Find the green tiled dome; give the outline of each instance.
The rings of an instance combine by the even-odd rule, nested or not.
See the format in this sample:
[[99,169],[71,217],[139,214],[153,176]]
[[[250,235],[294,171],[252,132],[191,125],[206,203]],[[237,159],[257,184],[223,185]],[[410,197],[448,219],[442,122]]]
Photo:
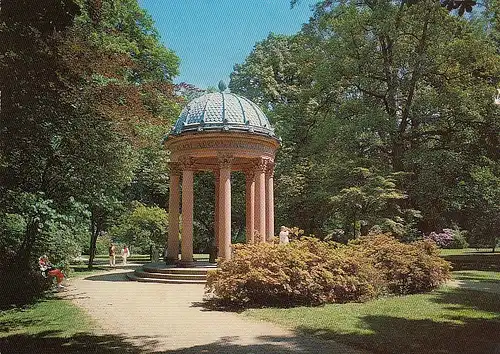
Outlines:
[[225,131],[246,132],[275,137],[274,130],[271,126],[268,119],[258,106],[246,98],[230,93],[219,92],[206,94],[191,101],[184,109],[180,115],[170,135],[177,135],[187,132],[220,131]]

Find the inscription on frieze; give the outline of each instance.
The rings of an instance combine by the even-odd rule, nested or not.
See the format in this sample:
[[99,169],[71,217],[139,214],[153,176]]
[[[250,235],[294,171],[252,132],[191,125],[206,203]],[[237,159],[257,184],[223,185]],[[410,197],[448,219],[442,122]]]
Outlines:
[[188,150],[209,149],[240,149],[256,151],[269,153],[273,153],[274,149],[261,145],[247,142],[229,141],[201,141],[197,142],[187,142],[177,145],[176,151]]

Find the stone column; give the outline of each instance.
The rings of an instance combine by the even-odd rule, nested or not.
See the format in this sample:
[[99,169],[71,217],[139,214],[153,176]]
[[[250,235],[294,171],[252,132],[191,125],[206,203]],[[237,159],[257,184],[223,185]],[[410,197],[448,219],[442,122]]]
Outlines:
[[174,162],[170,162],[170,179],[169,202],[169,224],[168,231],[167,254],[166,264],[174,264],[178,261],[179,247],[179,213],[180,191],[180,170],[179,163]]
[[256,241],[254,240],[255,226],[255,172],[251,170],[246,172],[246,190],[245,194],[246,200],[246,243],[252,244]]
[[179,265],[184,267],[192,265],[193,261],[193,212],[194,194],[193,190],[194,170],[194,161],[191,157],[184,160],[182,168],[182,221],[181,244],[181,259]]
[[265,186],[265,173],[267,161],[266,159],[260,158],[256,165],[255,172],[255,227],[259,235],[259,242],[266,242],[266,209]]
[[274,235],[274,187],[273,183],[274,179],[274,163],[269,163],[267,167],[266,174],[266,222],[267,240],[270,241],[273,239]]
[[219,229],[219,251],[220,257],[227,259],[231,259],[231,182],[230,178],[231,172],[231,163],[233,159],[231,156],[223,155],[219,157],[220,176],[219,193],[219,220],[220,224]]
[[214,171],[215,179],[215,199],[214,222],[214,230],[216,253],[217,257],[221,257],[221,252],[219,246],[219,238],[220,218],[220,214],[219,210],[220,206],[219,200],[220,196],[219,197],[220,177],[220,173],[219,169],[218,169]]

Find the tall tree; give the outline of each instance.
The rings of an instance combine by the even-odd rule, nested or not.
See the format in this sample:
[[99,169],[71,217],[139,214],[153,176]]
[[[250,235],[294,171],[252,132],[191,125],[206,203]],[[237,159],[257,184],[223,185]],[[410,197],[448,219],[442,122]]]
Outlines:
[[[423,217],[420,226],[424,232],[454,224],[470,228],[464,217],[466,204],[459,204],[457,181],[473,186],[474,166],[498,165],[498,108],[492,101],[499,72],[498,54],[482,28],[470,20],[453,16],[433,1],[423,0],[414,5],[392,2],[350,2],[318,7],[314,17],[299,34],[291,37],[271,38],[257,45],[244,64],[235,67],[230,87],[237,92],[248,93],[270,108],[268,112],[284,142],[277,169],[278,195],[289,199],[278,203],[279,215],[295,215],[293,210],[300,209],[305,218],[298,215],[291,220],[304,222],[306,231],[322,234],[335,227],[331,222],[332,208],[329,197],[341,196],[340,192],[348,188],[350,171],[358,166],[377,172],[383,177],[393,172],[404,172],[398,183],[398,189],[407,191],[408,197],[397,203],[401,209],[421,209]],[[268,58],[262,48],[267,46],[279,53]]]
[[[172,77],[178,73],[178,56],[162,45],[149,15],[133,0],[120,2],[108,1],[93,1],[85,2],[61,1],[38,3],[34,1],[7,1],[3,3],[1,36],[6,55],[0,58],[2,84],[2,124],[0,132],[0,173],[2,197],[13,191],[34,193],[43,192],[45,197],[62,205],[71,197],[87,204],[91,212],[91,255],[95,250],[95,239],[106,223],[107,216],[122,196],[122,189],[134,179],[141,180],[141,163],[148,163],[144,157],[153,146],[160,146],[159,132],[168,129],[178,112],[178,104],[173,92]],[[155,150],[150,155],[160,160],[167,158]]]

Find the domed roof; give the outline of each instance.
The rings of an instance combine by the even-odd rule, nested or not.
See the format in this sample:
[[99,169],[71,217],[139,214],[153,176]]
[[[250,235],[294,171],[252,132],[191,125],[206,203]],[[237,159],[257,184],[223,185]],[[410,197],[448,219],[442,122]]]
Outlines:
[[275,137],[274,130],[271,126],[267,117],[257,105],[245,98],[231,93],[218,92],[216,93],[208,93],[189,102],[180,115],[170,135],[177,135],[187,132],[220,131],[231,131],[246,132]]

